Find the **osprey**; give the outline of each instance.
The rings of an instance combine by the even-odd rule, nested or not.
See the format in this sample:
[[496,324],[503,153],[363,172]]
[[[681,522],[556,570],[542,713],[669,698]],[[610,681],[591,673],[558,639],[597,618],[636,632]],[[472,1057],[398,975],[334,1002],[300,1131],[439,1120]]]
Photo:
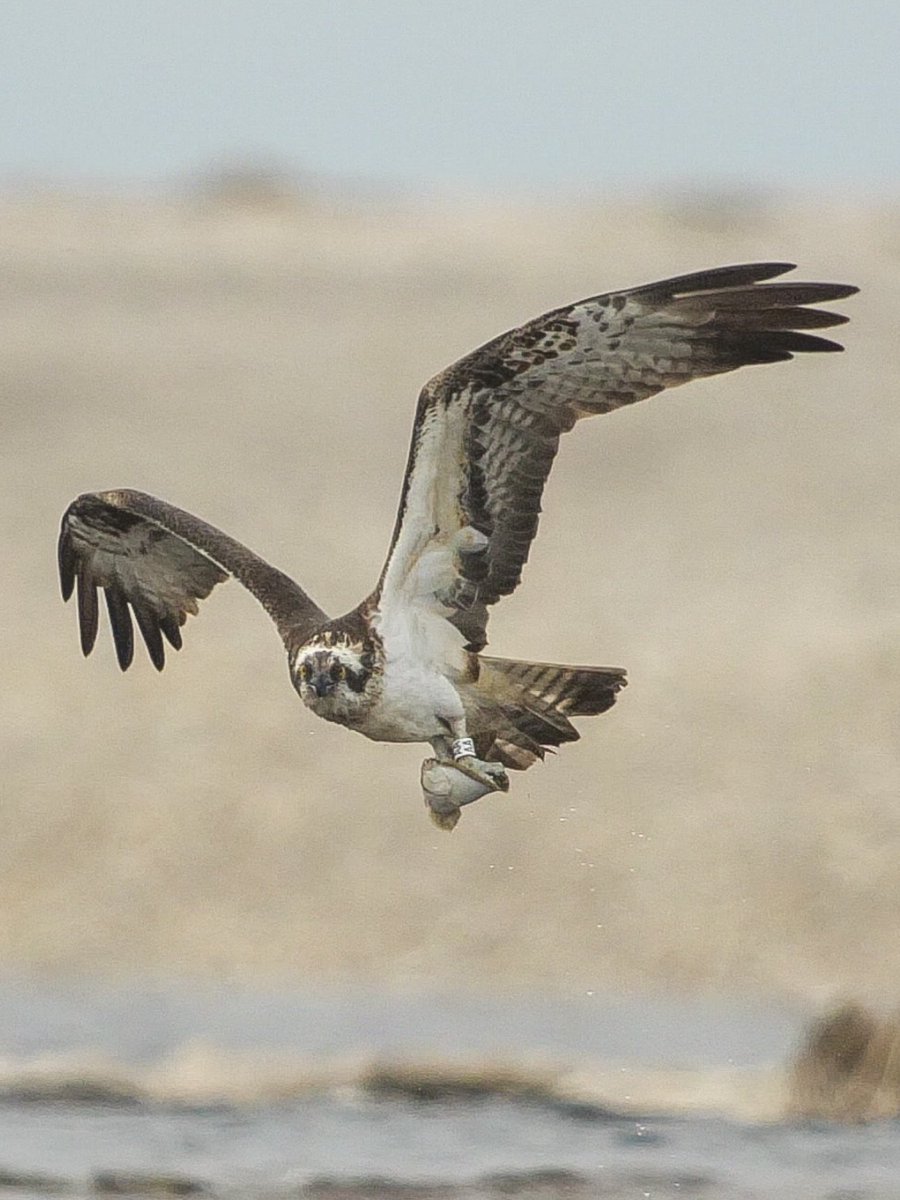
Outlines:
[[806,306],[850,296],[856,287],[829,283],[763,282],[794,268],[790,263],[765,263],[724,267],[586,299],[547,313],[489,342],[434,377],[420,394],[393,536],[381,575],[372,593],[347,615],[330,619],[298,584],[231,537],[187,512],[139,491],[117,490],[83,494],[63,515],[58,553],[63,598],[77,589],[81,648],[88,655],[98,631],[98,587],[103,589],[119,665],[124,671],[133,660],[133,616],[156,669],[164,668],[164,637],[175,650],[182,646],[181,626],[214,587],[232,575],[252,592],[273,619],[286,649],[291,681],[303,702],[319,716],[383,742],[429,742],[434,754],[422,766],[425,801],[439,826],[453,828],[462,805],[508,785],[506,768],[526,769],[552,748],[579,738],[571,719],[609,710],[626,680],[622,669],[513,661],[484,655],[489,608],[516,589],[538,527],[541,495],[561,438],[582,417],[606,413],[694,379],[793,357],[794,352],[841,350],[833,341],[803,331],[841,324],[845,316]]

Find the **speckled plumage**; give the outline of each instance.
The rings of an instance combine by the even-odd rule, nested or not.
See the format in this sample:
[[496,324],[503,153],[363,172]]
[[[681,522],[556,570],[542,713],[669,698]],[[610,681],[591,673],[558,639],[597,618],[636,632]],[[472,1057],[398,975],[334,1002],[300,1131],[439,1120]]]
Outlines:
[[188,513],[142,493],[120,490],[82,495],[65,511],[59,541],[60,574],[65,599],[77,588],[82,649],[90,653],[98,630],[97,588],[104,588],[119,664],[127,669],[133,658],[132,613],[157,669],[164,665],[163,637],[180,649],[182,624],[216,585],[232,575],[249,588],[274,620],[287,650],[293,683],[311,709],[377,740],[444,742],[460,736],[474,736],[479,754],[520,769],[542,757],[545,749],[578,738],[569,717],[599,713],[610,707],[626,679],[621,669],[520,663],[484,657],[489,607],[517,587],[538,526],[542,493],[562,435],[584,416],[605,413],[697,378],[793,357],[796,352],[840,350],[839,344],[804,331],[842,324],[842,315],[807,306],[852,295],[851,285],[767,281],[791,269],[788,263],[764,263],[721,268],[589,298],[556,310],[496,338],[435,376],[421,392],[393,538],[377,587],[353,612],[332,622],[298,585],[230,537]]

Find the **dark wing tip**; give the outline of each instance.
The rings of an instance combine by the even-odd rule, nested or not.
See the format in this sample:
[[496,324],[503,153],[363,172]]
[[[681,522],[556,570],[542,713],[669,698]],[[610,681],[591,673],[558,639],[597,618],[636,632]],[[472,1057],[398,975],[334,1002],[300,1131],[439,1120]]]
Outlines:
[[789,262],[765,262],[736,264],[677,276],[633,290],[653,300],[671,299],[709,292],[724,291],[742,292],[748,297],[755,295],[762,301],[764,292],[767,296],[782,295],[786,297],[794,293],[803,297],[797,302],[807,304],[812,302],[838,300],[854,295],[860,290],[857,286],[839,283],[790,282],[771,285],[765,282],[796,269],[796,264]]
[[800,281],[764,282],[789,268],[790,264],[765,263],[728,267],[681,278],[672,289],[673,294],[667,302],[675,309],[697,316],[697,336],[702,340],[706,321],[713,353],[725,369],[788,360],[798,353],[840,352],[845,348],[835,340],[800,331],[844,325],[848,320],[846,315],[808,306],[853,296],[859,290],[855,285]]
[[165,652],[161,634],[159,618],[148,608],[133,602],[134,613],[151,661],[158,671],[162,671],[165,664]]
[[176,651],[181,649],[183,644],[179,621],[171,614],[165,614],[159,618],[159,626],[169,643]]
[[729,329],[722,333],[715,346],[714,353],[719,370],[736,369],[743,366],[772,364],[791,360],[796,353],[842,352],[844,348],[841,344],[826,338],[784,329],[743,331]]
[[646,295],[650,298],[672,298],[698,292],[745,287],[774,278],[795,269],[797,264],[789,262],[766,262],[733,264],[672,277],[632,290]]
[[775,277],[798,268],[796,263],[785,261],[737,265],[739,266],[732,268],[723,268],[723,270],[742,270],[753,271],[755,278],[761,280]]
[[774,278],[796,269],[797,263],[782,261],[780,262],[757,262],[733,264],[678,276],[666,282],[677,286],[676,290],[680,292],[689,289],[684,285],[691,285],[691,290],[716,290],[721,288],[744,286]]
[[216,585],[234,574],[258,597],[284,634],[287,617],[293,621],[298,605],[306,615],[311,608],[324,619],[302,590],[234,540],[189,514],[141,493],[121,490],[82,494],[69,506],[62,519],[57,550],[60,585],[65,600],[77,589],[81,646],[85,656],[93,650],[98,634],[98,589],[103,587],[118,664],[125,671],[135,658],[135,621],[154,667],[160,672],[165,666],[165,641],[176,651],[182,647],[182,624]]
[[63,519],[57,546],[57,557],[62,597],[65,603],[70,599],[73,593],[75,583],[77,558],[71,542],[71,537],[67,525],[68,511]]
[[744,290],[745,299],[753,301],[754,297],[761,303],[770,303],[774,306],[806,305],[843,299],[858,293],[860,289],[854,285],[825,282],[796,280],[784,282],[766,283]]
[[107,607],[118,663],[123,672],[131,665],[133,658],[134,642],[132,621],[127,599],[118,587],[110,586],[105,588]]
[[769,334],[767,340],[770,345],[782,344],[784,349],[790,353],[823,352],[843,352],[843,345],[832,340],[818,336],[794,331],[776,331]]
[[829,295],[823,299],[842,299],[859,293],[860,289],[858,286],[847,284],[828,284],[820,286],[829,290]]
[[86,658],[91,652],[95,644],[98,628],[98,612],[97,591],[95,582],[88,574],[86,569],[82,569],[77,575],[78,589],[77,597],[78,603],[80,641],[82,652]]

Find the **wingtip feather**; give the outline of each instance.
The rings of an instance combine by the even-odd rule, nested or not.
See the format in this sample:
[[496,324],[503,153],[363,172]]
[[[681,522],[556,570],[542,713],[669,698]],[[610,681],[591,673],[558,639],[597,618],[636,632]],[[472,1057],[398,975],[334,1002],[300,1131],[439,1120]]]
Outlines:
[[172,648],[177,651],[181,649],[183,644],[180,627],[177,619],[171,614],[167,614],[159,619],[160,629]]
[[121,591],[114,587],[106,587],[105,592],[108,612],[118,665],[124,673],[132,663],[134,646],[133,629],[128,603]]
[[158,619],[154,613],[140,605],[133,604],[134,613],[151,661],[156,669],[161,672],[165,665],[165,652],[159,625]]
[[76,571],[76,558],[67,529],[64,523],[59,536],[57,551],[58,566],[62,598],[64,602],[68,602],[74,591]]
[[80,642],[83,655],[87,657],[92,651],[95,645],[98,628],[98,610],[96,586],[94,582],[83,570],[78,576],[78,603]]

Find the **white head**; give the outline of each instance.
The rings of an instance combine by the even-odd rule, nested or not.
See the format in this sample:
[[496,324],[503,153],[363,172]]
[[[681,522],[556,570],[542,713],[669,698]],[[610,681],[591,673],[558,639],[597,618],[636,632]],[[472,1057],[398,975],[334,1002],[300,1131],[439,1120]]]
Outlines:
[[375,664],[375,656],[371,648],[360,642],[356,642],[336,631],[325,630],[318,633],[315,638],[298,649],[290,664],[292,683],[305,704],[325,718],[345,722],[368,707],[373,698],[369,690]]

